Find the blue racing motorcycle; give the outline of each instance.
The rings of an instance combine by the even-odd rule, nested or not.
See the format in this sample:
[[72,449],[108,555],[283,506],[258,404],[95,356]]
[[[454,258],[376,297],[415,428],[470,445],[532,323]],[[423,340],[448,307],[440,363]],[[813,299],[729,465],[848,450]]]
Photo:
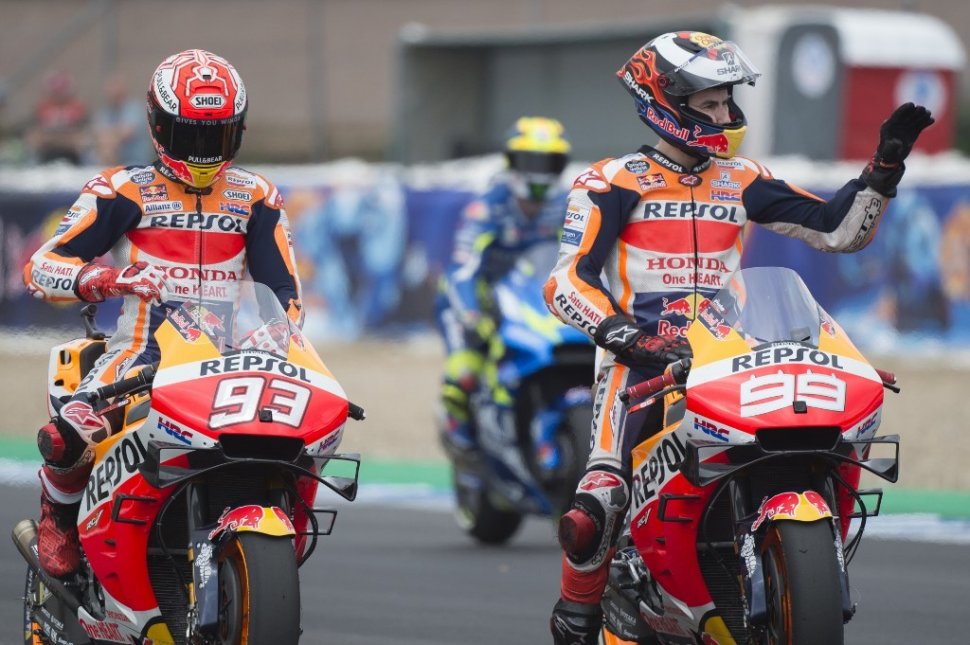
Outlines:
[[492,286],[493,313],[498,328],[489,345],[484,379],[470,400],[471,418],[478,438],[479,450],[459,453],[444,442],[452,464],[458,522],[467,533],[484,544],[503,544],[515,534],[525,514],[558,517],[569,508],[577,484],[585,468],[590,449],[595,348],[590,339],[581,332],[560,322],[546,309],[541,289],[556,261],[558,244],[538,244],[522,254],[508,272]]

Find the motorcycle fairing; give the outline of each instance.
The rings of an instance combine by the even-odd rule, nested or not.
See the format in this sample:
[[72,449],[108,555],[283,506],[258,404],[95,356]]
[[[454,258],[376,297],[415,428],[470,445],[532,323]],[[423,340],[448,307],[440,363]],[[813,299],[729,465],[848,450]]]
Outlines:
[[172,490],[160,490],[152,487],[139,475],[138,468],[145,461],[149,440],[149,423],[158,416],[149,414],[148,422],[113,436],[95,446],[95,464],[82,500],[78,526],[81,545],[102,587],[106,598],[112,598],[117,606],[113,609],[121,614],[147,618],[160,615],[146,566],[132,566],[143,560],[149,540],[149,528]]
[[[149,642],[155,645],[175,645],[175,641],[166,625],[158,613],[135,616],[133,621],[126,615],[117,611],[107,610],[105,619],[99,619],[89,613],[85,607],[81,606],[78,610],[78,623],[87,635],[95,642],[108,642],[130,644],[134,638],[139,642]],[[119,603],[115,602],[119,609],[125,609]],[[140,630],[139,625],[145,625],[144,629]],[[106,607],[109,600],[106,598]]]
[[[680,472],[688,443],[705,443],[704,463],[724,462],[729,446],[755,442],[757,429],[814,426],[837,426],[842,433],[872,435],[878,422],[883,401],[882,380],[835,322],[822,315],[817,347],[795,342],[758,344],[721,319],[714,308],[706,308],[687,332],[695,358],[686,383],[687,405],[682,420],[668,419],[664,429],[632,450],[633,471],[631,533],[646,566],[666,597],[686,607],[683,618],[697,635],[705,631],[699,618],[709,609],[717,615],[701,572],[696,549],[701,513],[709,503],[718,484],[695,487]],[[742,409],[745,383],[757,378],[804,385],[797,398],[811,399],[806,411],[796,411],[792,402]],[[707,630],[718,643],[733,642],[726,627]],[[844,398],[830,396],[824,386],[833,384]],[[840,515],[847,515],[842,502],[851,508],[852,500],[840,500]],[[819,510],[813,515],[815,522],[824,515]],[[667,405],[679,395],[667,395]],[[762,403],[756,396],[751,396],[751,403]],[[759,390],[748,385],[749,393]]]
[[[162,619],[146,566],[131,566],[143,558],[148,545],[149,531],[159,511],[176,487],[159,489],[151,486],[138,472],[145,461],[150,442],[182,438],[179,447],[186,449],[211,448],[220,434],[185,420],[193,418],[184,411],[196,404],[207,410],[211,405],[211,398],[200,404],[188,403],[198,397],[199,389],[184,379],[198,379],[199,365],[206,361],[220,360],[221,354],[205,334],[190,340],[181,334],[166,320],[155,333],[162,351],[162,358],[153,388],[152,409],[143,420],[130,425],[94,447],[94,468],[82,501],[79,523],[80,540],[88,560],[117,616],[133,616],[136,629],[117,622],[118,627],[138,637],[137,627]],[[285,363],[296,366],[297,374],[307,379],[299,382],[312,388],[314,401],[308,408],[308,414],[315,414],[323,423],[312,433],[302,433],[323,457],[333,452],[347,416],[348,404],[343,391],[310,347],[302,349],[293,341]],[[264,434],[274,431],[283,435],[292,429],[279,423],[258,422],[232,427],[233,432],[254,428]],[[183,468],[189,465],[184,453],[173,451],[163,460],[166,467]],[[153,627],[157,643],[164,643],[164,623],[162,628]],[[101,633],[114,633],[106,624],[91,627]],[[316,490],[315,480],[303,487]],[[279,374],[279,380],[298,380]]]
[[[189,341],[167,320],[155,333],[162,350],[162,358],[153,386],[153,408],[195,431],[217,438],[222,433],[289,436],[297,434],[311,445],[344,425],[349,409],[346,394],[310,346],[302,347],[291,341],[287,359],[265,352],[243,350],[222,355],[205,334]],[[233,409],[243,404],[236,401],[255,397],[262,403],[253,402],[252,414],[245,418]],[[230,402],[222,406],[227,412],[202,415],[197,411],[215,411],[220,395]],[[313,419],[314,429],[307,433],[305,421]],[[267,419],[262,413],[267,409],[272,411]]]

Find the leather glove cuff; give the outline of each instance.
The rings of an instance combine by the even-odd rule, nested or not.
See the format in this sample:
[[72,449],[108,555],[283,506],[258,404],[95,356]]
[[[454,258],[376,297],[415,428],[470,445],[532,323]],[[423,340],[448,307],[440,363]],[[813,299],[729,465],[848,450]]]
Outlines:
[[860,178],[864,183],[878,193],[889,198],[894,198],[897,193],[897,186],[901,180],[905,171],[905,166],[904,162],[888,163],[881,160],[877,153],[863,171]]

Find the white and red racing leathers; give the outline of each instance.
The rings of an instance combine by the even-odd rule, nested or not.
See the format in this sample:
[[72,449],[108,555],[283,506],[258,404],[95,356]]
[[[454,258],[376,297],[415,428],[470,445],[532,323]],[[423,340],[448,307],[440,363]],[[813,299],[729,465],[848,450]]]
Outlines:
[[[818,249],[833,252],[854,252],[869,243],[890,200],[857,179],[848,182],[828,202],[774,177],[762,166],[746,158],[710,159],[693,168],[683,167],[646,145],[636,153],[595,163],[576,179],[568,200],[558,262],[545,287],[545,298],[552,312],[565,322],[593,336],[597,325],[608,316],[622,313],[634,319],[638,327],[649,335],[683,336],[706,299],[714,295],[741,263],[744,226],[749,220],[786,236],[797,238]],[[615,364],[608,352],[602,362],[594,404],[593,448],[589,462],[625,470],[625,458],[639,437],[623,435],[623,413],[612,404],[619,390],[656,374]]]
[[[300,286],[296,271],[289,226],[279,191],[260,175],[233,166],[209,188],[194,189],[172,178],[159,163],[150,166],[109,168],[89,180],[49,241],[35,253],[23,271],[26,288],[36,296],[55,302],[78,300],[77,278],[87,264],[109,251],[117,268],[144,261],[164,274],[171,298],[225,299],[231,311],[231,285],[249,273],[253,280],[270,286],[292,319],[301,324]],[[153,331],[165,319],[166,309],[158,303],[144,301],[136,295],[126,295],[115,333],[110,337],[106,351],[78,390],[94,388],[122,377],[128,368],[158,359]]]

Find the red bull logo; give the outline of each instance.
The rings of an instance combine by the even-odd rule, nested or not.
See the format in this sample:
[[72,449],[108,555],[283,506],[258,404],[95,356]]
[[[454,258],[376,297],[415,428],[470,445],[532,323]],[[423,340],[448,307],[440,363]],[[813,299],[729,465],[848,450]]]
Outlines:
[[723,324],[718,323],[710,328],[711,332],[716,338],[720,340],[724,340],[730,333],[732,329],[730,326]]
[[196,323],[205,331],[208,336],[216,335],[216,332],[224,332],[225,329],[222,317],[214,313],[206,307],[201,305],[191,305],[187,306]]
[[153,184],[155,185],[145,186],[140,188],[140,194],[143,202],[168,201],[167,187],[162,184]]
[[710,303],[709,299],[699,294],[691,294],[671,301],[665,297],[662,298],[662,304],[663,308],[660,313],[661,316],[677,315],[692,319],[696,319],[698,313],[704,310]]
[[[248,505],[232,509],[226,508],[218,521],[218,526],[209,533],[209,540],[213,539],[225,531],[239,532],[248,530],[265,532],[271,534],[290,534],[294,531],[292,523],[288,517],[274,506],[272,515],[266,512],[270,509],[255,505]],[[268,524],[275,524],[282,528],[284,533],[276,533]]]
[[770,498],[766,498],[759,509],[757,517],[753,523],[751,530],[755,532],[762,523],[775,519],[790,519],[802,521],[813,521],[832,516],[831,510],[821,495],[814,491],[809,490],[803,493],[785,492],[777,494]]
[[666,181],[664,177],[661,173],[653,173],[642,176],[637,176],[637,181],[641,191],[646,191],[666,187]]
[[800,502],[800,497],[798,493],[792,492],[783,492],[766,499],[760,506],[757,517],[753,523],[751,530],[756,531],[760,525],[766,521],[770,521],[776,517],[785,517],[790,518],[794,517],[797,508]]
[[205,330],[210,334],[216,331],[224,331],[224,326],[220,317],[206,310],[205,313],[201,316],[199,321]]
[[806,500],[818,513],[821,516],[830,516],[831,512],[826,502],[818,492],[814,491],[806,491],[803,495]]
[[702,307],[699,311],[699,317],[706,327],[717,339],[722,340],[726,338],[730,333],[732,329],[729,325],[724,324],[723,319],[716,315],[714,309],[718,307],[708,307],[713,303],[709,300],[705,300]]
[[722,133],[716,134],[694,136],[692,140],[687,141],[687,144],[692,147],[706,148],[715,153],[726,153],[729,149],[729,139]]

